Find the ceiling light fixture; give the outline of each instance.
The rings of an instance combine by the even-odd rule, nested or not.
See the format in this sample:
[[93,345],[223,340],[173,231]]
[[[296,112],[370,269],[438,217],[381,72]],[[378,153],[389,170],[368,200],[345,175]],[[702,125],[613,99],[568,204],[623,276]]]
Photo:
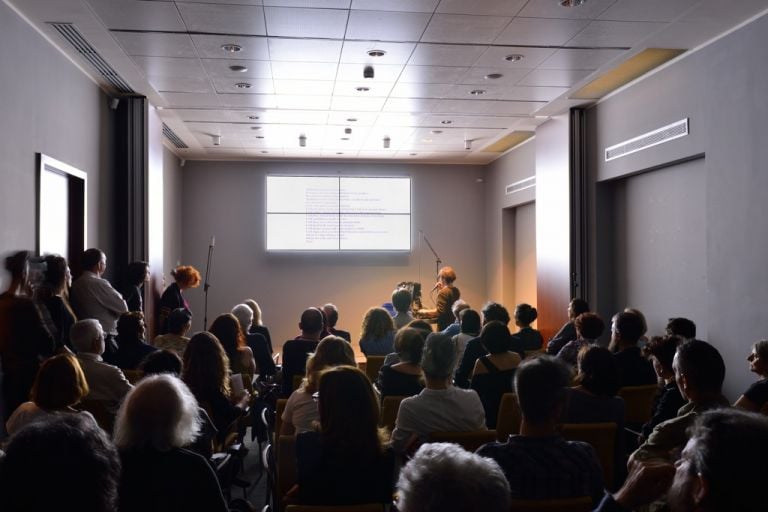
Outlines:
[[453,121],[451,120],[443,120],[442,119],[441,124],[448,125],[452,124]]
[[391,140],[389,136],[385,136],[383,139],[383,145],[384,149],[389,149],[390,147]]
[[232,65],[228,67],[230,68],[229,69],[234,72],[244,72],[249,71],[247,67],[243,65]]
[[408,155],[413,156],[417,156],[417,153],[411,153]]
[[374,77],[374,69],[373,67],[369,65],[364,67],[363,74],[364,79],[373,79]]
[[254,120],[258,120],[259,118],[259,116],[255,115],[250,115],[249,114],[248,119]]
[[299,146],[302,147],[306,147],[307,138],[306,135],[302,134],[299,137]]
[[352,118],[346,118],[347,122],[356,122],[359,120],[356,118],[350,117]]
[[371,57],[377,58],[382,57],[386,54],[386,51],[378,49],[372,49],[367,52],[367,54]]
[[471,150],[472,148],[472,140],[470,139],[465,139],[464,142],[464,149],[467,150]]
[[344,130],[344,133],[347,134],[351,134],[352,132],[352,128],[348,127],[347,126]]
[[342,155],[345,153],[341,152],[336,152],[336,155]]
[[343,137],[341,138],[340,139],[340,140],[344,141],[348,141],[351,139],[348,137]]
[[240,89],[249,89],[253,86],[249,83],[245,82],[234,83],[234,87]]
[[430,133],[433,134],[440,134],[444,132],[441,130],[431,130]]
[[213,135],[212,137],[212,141],[214,146],[220,146],[221,144],[221,135]]
[[585,3],[586,0],[559,0],[559,4],[564,7],[577,7]]
[[482,89],[476,89],[469,91],[470,96],[471,95],[477,96],[482,95],[486,93],[486,90]]
[[525,56],[521,54],[509,54],[504,57],[504,61],[505,60],[509,62],[517,62],[522,60],[526,57]]
[[266,137],[262,136],[257,136],[254,138],[259,139],[263,139]]
[[263,154],[267,154],[270,153],[266,150],[262,150],[261,153]]
[[356,91],[359,92],[366,92],[370,91],[370,89],[369,87],[365,87],[361,86],[362,87],[356,87]]
[[492,73],[484,76],[484,79],[489,80],[494,80],[499,79],[503,77],[503,74],[499,73]]
[[259,130],[263,127],[259,126],[251,126],[251,129],[254,130]]
[[239,45],[232,43],[228,43],[230,44],[223,44],[221,47],[222,50],[229,53],[236,53],[242,51],[242,47]]

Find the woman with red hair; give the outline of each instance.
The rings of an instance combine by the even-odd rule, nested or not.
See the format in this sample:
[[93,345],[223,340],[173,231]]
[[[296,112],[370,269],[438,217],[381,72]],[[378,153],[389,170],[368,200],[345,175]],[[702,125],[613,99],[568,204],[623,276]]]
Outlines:
[[175,282],[168,286],[162,295],[159,303],[158,334],[164,334],[168,333],[168,328],[167,321],[170,314],[174,309],[181,308],[191,311],[188,303],[184,298],[182,294],[182,290],[199,286],[201,279],[199,271],[192,266],[178,266],[170,272]]

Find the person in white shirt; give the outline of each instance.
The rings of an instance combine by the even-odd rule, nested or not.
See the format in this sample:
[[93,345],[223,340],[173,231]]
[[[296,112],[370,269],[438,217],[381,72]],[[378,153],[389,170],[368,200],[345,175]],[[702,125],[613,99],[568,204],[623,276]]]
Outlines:
[[104,332],[109,336],[116,336],[117,332],[116,327],[117,321],[122,314],[128,311],[128,307],[121,294],[115,290],[107,280],[101,277],[106,269],[106,255],[98,249],[91,248],[85,251],[82,257],[82,275],[73,284],[70,291],[70,300],[78,318],[83,319],[91,318],[98,320]]

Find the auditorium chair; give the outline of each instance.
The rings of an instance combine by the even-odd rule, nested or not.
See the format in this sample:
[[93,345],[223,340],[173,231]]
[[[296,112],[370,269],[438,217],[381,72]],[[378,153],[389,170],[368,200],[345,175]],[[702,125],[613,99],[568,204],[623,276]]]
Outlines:
[[495,441],[497,435],[495,430],[480,430],[476,431],[464,431],[442,432],[433,432],[428,435],[428,442],[445,442],[458,444],[466,450],[472,452],[476,451],[479,447],[487,443]]
[[296,441],[295,436],[292,435],[288,436],[277,436],[277,443],[276,458],[277,464],[276,469],[275,504],[275,508],[279,511],[283,509],[282,505],[285,497],[288,492],[297,481],[297,475],[295,445]]
[[378,503],[368,504],[328,506],[293,505],[288,505],[285,510],[285,512],[383,512],[385,509],[385,505]]
[[560,432],[564,439],[571,441],[581,441],[590,444],[595,450],[599,462],[602,468],[605,487],[608,489],[613,489],[615,457],[615,443],[617,432],[617,423],[608,422],[602,423],[561,424],[560,428]]
[[515,435],[519,433],[522,418],[516,394],[512,393],[505,393],[501,398],[496,426],[496,430],[498,441],[502,442],[506,442],[510,435]]
[[388,429],[390,433],[394,430],[400,403],[407,396],[399,396],[391,395],[383,397],[382,404],[379,425]]
[[540,348],[540,349],[529,350],[525,350],[524,352],[525,356],[525,360],[545,353],[545,349],[544,348]]
[[590,512],[592,509],[592,500],[588,495],[582,497],[561,499],[541,500],[527,500],[515,499],[511,500],[511,512]]
[[276,401],[276,406],[274,422],[274,436],[276,441],[280,435],[280,431],[282,426],[282,416],[285,409],[287,403],[287,399],[281,398]]
[[103,400],[83,399],[75,406],[78,410],[90,412],[99,426],[111,437],[116,417],[116,414],[113,409],[116,406],[111,402]]
[[379,371],[381,368],[386,357],[387,356],[366,356],[366,365],[365,372],[369,379],[371,383],[374,383],[377,379]]
[[655,384],[640,386],[629,386],[620,388],[617,395],[623,399],[625,403],[625,424],[632,426],[640,426],[644,424],[652,418],[653,410],[653,403],[655,398],[659,392],[659,387]]

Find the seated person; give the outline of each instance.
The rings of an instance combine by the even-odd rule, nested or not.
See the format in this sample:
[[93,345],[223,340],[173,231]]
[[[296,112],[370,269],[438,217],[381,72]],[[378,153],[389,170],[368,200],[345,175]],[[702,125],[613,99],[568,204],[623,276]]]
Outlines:
[[247,332],[261,334],[266,339],[269,349],[270,354],[273,354],[273,349],[271,337],[269,329],[263,324],[262,317],[262,312],[258,303],[252,299],[246,299],[243,303],[249,306],[253,313],[253,317],[251,325]]
[[158,349],[145,342],[146,331],[143,313],[136,311],[131,311],[121,315],[117,323],[117,350],[112,357],[112,362],[121,369],[128,370],[135,370],[144,357]]
[[298,375],[304,375],[306,371],[306,361],[309,354],[315,352],[320,339],[320,335],[323,330],[323,314],[318,308],[312,307],[307,309],[302,313],[299,325],[301,332],[299,336],[292,340],[287,341],[283,346],[282,385],[282,396],[288,397],[293,390],[293,376]]
[[323,306],[323,312],[328,324],[327,329],[330,335],[331,335],[340,337],[351,343],[351,334],[347,331],[336,329],[336,326],[339,318],[339,314],[337,306],[331,303],[328,303]]
[[352,366],[356,365],[354,353],[350,344],[342,338],[335,336],[328,336],[319,342],[315,352],[308,357],[306,365],[306,376],[300,387],[291,394],[287,401],[282,417],[282,423],[279,435],[288,435],[315,430],[316,422],[320,420],[316,400],[313,395],[318,391],[318,383],[322,372],[329,368],[343,365]]
[[613,352],[619,366],[620,378],[620,387],[649,385],[657,383],[656,374],[651,363],[643,357],[638,342],[644,331],[644,322],[640,316],[629,312],[622,312],[615,315],[612,320],[612,335],[609,349]]
[[362,352],[367,356],[385,356],[393,351],[395,330],[392,318],[386,310],[382,308],[370,308],[366,313],[362,325],[362,332],[359,344]]
[[598,338],[603,334],[604,328],[604,322],[597,314],[591,313],[583,313],[577,317],[574,321],[576,332],[576,339],[572,340],[565,344],[561,350],[556,354],[558,358],[572,366],[576,366],[578,354],[582,348],[595,344]]
[[520,329],[517,333],[513,334],[514,338],[519,341],[521,347],[526,351],[542,350],[544,341],[540,332],[532,328],[531,325],[537,318],[538,314],[536,308],[524,303],[516,306],[514,314],[515,323]]
[[245,344],[251,349],[256,365],[256,371],[259,375],[259,380],[265,380],[267,377],[276,375],[276,366],[271,354],[270,348],[266,339],[262,334],[249,332],[253,318],[253,310],[246,304],[239,304],[232,309],[232,313],[237,319],[240,324],[241,329],[245,339]]
[[184,308],[177,308],[170,313],[167,324],[168,326],[168,333],[155,337],[154,342],[154,346],[160,350],[168,349],[173,351],[182,358],[190,338],[186,336],[191,328],[192,313],[188,310]]
[[250,347],[246,345],[245,334],[238,319],[232,313],[219,315],[214,321],[210,327],[210,333],[214,335],[219,341],[227,354],[230,370],[232,374],[244,374],[247,378],[252,379],[256,372],[256,365],[253,353]]
[[[413,320],[408,324],[405,327],[417,330],[420,334],[423,340],[426,340],[426,337],[433,332],[431,325],[426,320],[416,319],[418,320]],[[386,356],[382,366],[389,366],[397,363],[400,361],[397,352],[392,352]]]
[[659,380],[663,382],[663,386],[654,401],[651,420],[644,424],[641,430],[640,443],[644,442],[658,424],[676,417],[679,409],[685,405],[686,401],[682,396],[675,380],[675,374],[673,368],[673,361],[677,348],[682,341],[680,337],[667,335],[662,337],[653,337],[643,350],[650,359]]
[[486,324],[481,332],[480,338],[489,353],[477,359],[471,379],[471,388],[477,392],[483,404],[486,420],[486,424],[489,429],[495,429],[501,398],[503,394],[512,392],[512,383],[516,369],[522,361],[519,354],[510,351],[511,336],[506,325],[493,321]]
[[421,446],[414,456],[402,469],[397,486],[399,498],[397,502],[399,512],[441,512],[454,510],[466,512],[508,512],[510,508],[510,494],[509,485],[502,471],[496,462],[469,452],[452,443],[432,443]]
[[677,317],[673,318],[670,318],[666,326],[666,335],[676,336],[680,338],[684,341],[692,340],[696,338],[696,325],[692,320],[682,317]]
[[114,439],[122,461],[122,472],[120,480],[120,501],[119,508],[121,512],[156,510],[161,511],[180,511],[198,510],[227,512],[228,509],[215,473],[204,457],[182,448],[194,442],[199,433],[201,423],[197,401],[184,383],[177,378],[166,374],[146,377],[128,394],[120,409],[115,426]]
[[385,432],[379,429],[379,405],[373,388],[365,373],[351,366],[340,366],[324,371],[320,377],[318,393],[318,407],[320,415],[319,431],[299,433],[296,440],[297,484],[289,493],[289,499],[303,504],[318,505],[350,505],[366,503],[391,504],[394,485],[394,457],[392,451],[386,447]]
[[422,357],[424,338],[419,330],[405,327],[397,331],[394,346],[400,361],[392,365],[382,366],[376,383],[382,398],[386,396],[412,396],[420,393],[424,387],[420,362]]
[[391,301],[396,313],[393,319],[394,324],[396,329],[400,329],[410,323],[414,319],[411,313],[412,296],[409,290],[405,288],[397,288],[392,294]]
[[451,381],[456,354],[451,338],[439,333],[432,333],[426,339],[421,363],[427,387],[417,396],[406,398],[401,402],[397,416],[395,429],[392,433],[392,446],[398,452],[404,452],[426,438],[431,432],[486,430],[485,415],[479,396],[474,390],[465,390],[451,386]]
[[453,316],[453,322],[440,332],[447,335],[452,336],[457,335],[460,331],[460,318],[461,312],[465,310],[470,308],[470,305],[463,300],[458,298],[451,307],[451,311]]
[[747,358],[749,365],[750,371],[757,374],[761,379],[750,386],[739,398],[733,406],[751,411],[758,412],[768,403],[768,340],[762,340],[755,343],[750,354]]
[[121,466],[117,451],[107,435],[92,419],[80,414],[49,415],[45,420],[30,424],[11,437],[0,465],[0,509],[7,512],[24,511],[69,511],[112,512],[118,509],[118,488]]
[[522,415],[520,435],[512,435],[506,443],[491,442],[479,448],[476,454],[496,460],[510,483],[511,498],[537,500],[571,498],[589,495],[595,504],[603,495],[603,483],[602,470],[592,445],[581,442],[564,440],[557,432],[567,396],[566,390],[570,383],[571,375],[566,365],[549,356],[542,356],[524,361],[518,368],[515,377],[515,388]]
[[580,315],[590,311],[588,303],[584,300],[579,298],[574,298],[571,301],[567,310],[569,321],[565,323],[557,333],[547,342],[546,353],[554,356],[570,341],[576,339],[576,334],[574,320]]
[[452,340],[456,346],[457,354],[457,361],[461,361],[465,351],[467,343],[472,339],[479,337],[481,328],[481,321],[480,316],[474,309],[465,309],[460,312],[460,331],[458,335],[453,336]]

